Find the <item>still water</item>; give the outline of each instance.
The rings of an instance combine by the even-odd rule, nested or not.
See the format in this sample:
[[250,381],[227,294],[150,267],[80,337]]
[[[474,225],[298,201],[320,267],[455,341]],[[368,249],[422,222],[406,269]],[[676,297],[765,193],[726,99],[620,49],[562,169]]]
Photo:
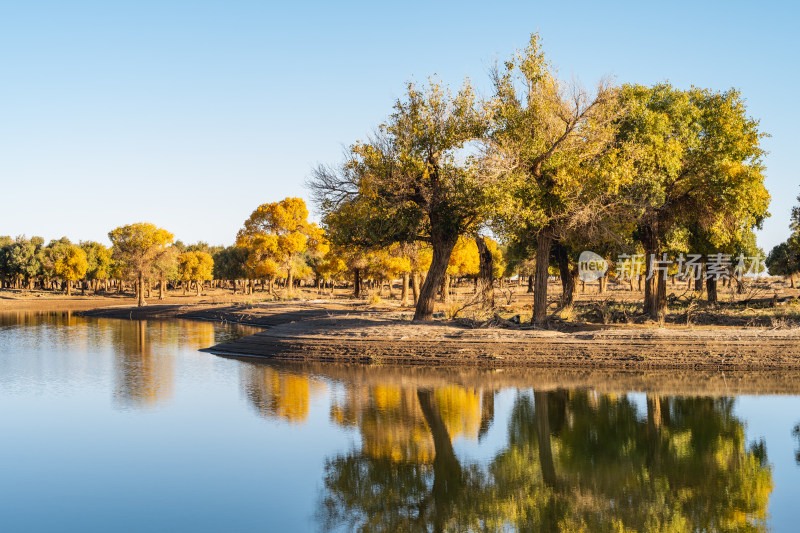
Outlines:
[[[267,364],[225,359],[198,350],[254,331],[244,327],[187,321],[132,321],[82,318],[63,314],[0,314],[0,531],[312,531],[316,530],[421,531],[430,530],[633,531],[797,531],[800,523],[800,438],[792,430],[800,421],[800,397],[794,389],[774,388],[770,376],[745,387],[747,394],[731,395],[737,376],[697,376],[666,373],[662,377],[547,371],[428,370],[329,364]],[[673,392],[657,385],[670,381]]]

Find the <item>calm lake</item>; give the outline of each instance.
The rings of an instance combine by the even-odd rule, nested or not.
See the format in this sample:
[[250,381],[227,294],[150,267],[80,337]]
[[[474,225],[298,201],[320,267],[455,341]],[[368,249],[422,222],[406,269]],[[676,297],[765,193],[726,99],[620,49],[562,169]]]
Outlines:
[[[771,388],[769,375],[737,396],[727,391],[740,379],[734,375],[695,376],[677,370],[654,377],[585,372],[405,368],[335,364],[278,364],[226,359],[198,350],[255,331],[251,328],[196,321],[132,321],[18,313],[0,315],[0,531],[313,531],[317,530],[418,531],[432,530],[633,531],[798,531],[800,521],[800,438],[793,431],[800,421],[800,396]],[[637,386],[642,380],[675,382],[673,392]]]

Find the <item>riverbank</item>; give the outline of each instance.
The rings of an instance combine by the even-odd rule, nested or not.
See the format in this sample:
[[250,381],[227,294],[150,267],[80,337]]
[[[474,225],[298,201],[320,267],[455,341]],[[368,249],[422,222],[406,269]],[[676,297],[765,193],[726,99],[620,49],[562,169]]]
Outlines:
[[[493,321],[491,327],[470,327],[478,324],[465,320],[446,320],[442,318],[430,323],[413,323],[410,309],[388,305],[370,306],[358,300],[317,300],[262,302],[257,303],[200,301],[159,304],[142,307],[119,305],[120,301],[111,298],[93,309],[73,309],[86,316],[142,320],[181,318],[237,323],[266,328],[263,332],[231,342],[209,347],[207,351],[226,356],[280,360],[353,362],[377,364],[404,364],[434,366],[535,367],[628,369],[670,369],[687,368],[713,370],[800,369],[800,329],[783,327],[665,326],[650,324],[593,324],[556,322],[548,329],[536,328],[502,319]],[[87,304],[98,300],[86,299]]]
[[800,369],[800,330],[771,330],[755,328],[639,328],[609,327],[595,330],[571,331],[495,328],[469,329],[451,322],[413,323],[403,317],[345,316],[320,317],[280,324],[253,335],[209,348],[210,352],[231,356],[290,360],[352,362],[380,364],[469,365],[504,367],[510,366],[587,368],[747,370],[752,369]]

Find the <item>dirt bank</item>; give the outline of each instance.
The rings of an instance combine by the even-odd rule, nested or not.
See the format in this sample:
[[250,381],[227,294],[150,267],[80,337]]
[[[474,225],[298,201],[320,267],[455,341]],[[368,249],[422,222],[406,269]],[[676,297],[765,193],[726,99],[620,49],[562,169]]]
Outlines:
[[418,324],[403,319],[342,314],[335,317],[314,317],[277,325],[257,334],[213,347],[208,351],[229,355],[289,360],[448,365],[608,368],[678,368],[743,370],[750,369],[800,369],[800,330],[773,330],[750,328],[606,328],[593,331],[569,332],[541,329],[516,329],[494,328],[469,329],[445,322]]
[[468,365],[490,367],[541,367],[631,369],[672,369],[685,368],[718,370],[779,369],[800,369],[800,329],[713,327],[658,327],[650,325],[602,325],[564,326],[561,330],[499,327],[472,329],[451,321],[442,320],[424,324],[411,323],[407,311],[371,308],[353,302],[341,303],[321,300],[316,301],[251,304],[214,304],[210,303],[155,305],[143,307],[108,307],[80,312],[84,315],[133,319],[186,318],[240,323],[267,328],[263,332],[209,348],[210,352],[232,356],[286,360],[408,364],[434,366]]

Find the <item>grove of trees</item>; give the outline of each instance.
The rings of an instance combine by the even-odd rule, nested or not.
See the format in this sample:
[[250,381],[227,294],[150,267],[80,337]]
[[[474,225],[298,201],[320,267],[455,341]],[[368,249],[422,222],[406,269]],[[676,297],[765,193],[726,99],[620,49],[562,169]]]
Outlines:
[[[243,223],[233,246],[184,245],[166,230],[147,223],[130,224],[110,231],[111,249],[93,241],[74,244],[65,238],[46,244],[39,237],[0,237],[0,282],[4,288],[71,290],[120,290],[132,282],[140,306],[157,282],[161,299],[169,285],[201,294],[204,284],[224,285],[248,295],[259,288],[274,297],[278,285],[289,298],[299,284],[315,284],[320,294],[340,283],[352,287],[353,296],[394,294],[394,281],[401,280],[400,301],[415,304],[415,320],[431,320],[437,296],[449,304],[453,279],[475,281],[473,302],[488,311],[494,308],[495,281],[515,275],[527,277],[533,297],[531,322],[539,324],[548,319],[548,278],[557,275],[561,281],[560,311],[571,307],[578,284],[578,256],[584,250],[596,251],[610,261],[609,274],[599,280],[602,292],[609,277],[635,284],[643,291],[643,315],[662,321],[667,311],[667,276],[685,280],[717,304],[717,276],[708,260],[717,253],[729,260],[728,275],[737,257],[760,257],[753,233],[768,215],[769,196],[764,184],[763,151],[758,121],[748,116],[743,96],[736,90],[679,89],[665,82],[649,86],[599,81],[592,90],[561,80],[542,50],[538,35],[532,35],[528,45],[491,70],[491,95],[479,98],[468,79],[454,92],[435,79],[422,86],[410,82],[391,113],[372,135],[347,147],[343,162],[317,167],[306,183],[321,215],[321,225],[309,222],[307,204],[299,197],[259,205]],[[771,274],[787,277],[793,288],[800,269],[800,205],[793,210],[790,237],[769,253],[766,262]],[[701,261],[681,271],[671,259],[694,253]],[[633,256],[642,258],[641,272],[632,273]],[[615,262],[615,257],[631,258],[628,264]],[[734,274],[740,290],[745,280]]]

